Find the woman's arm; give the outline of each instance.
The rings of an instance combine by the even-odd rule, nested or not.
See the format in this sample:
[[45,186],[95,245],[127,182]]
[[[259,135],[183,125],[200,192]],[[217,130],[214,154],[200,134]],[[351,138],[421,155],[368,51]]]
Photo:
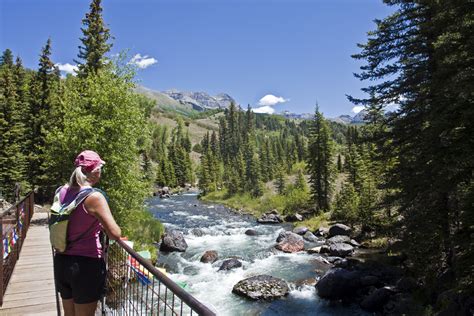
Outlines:
[[105,198],[102,194],[98,192],[94,192],[85,199],[84,204],[87,211],[98,219],[102,225],[106,233],[110,239],[116,240],[120,239],[121,235],[121,230],[115,221],[112,215],[109,207],[107,202]]

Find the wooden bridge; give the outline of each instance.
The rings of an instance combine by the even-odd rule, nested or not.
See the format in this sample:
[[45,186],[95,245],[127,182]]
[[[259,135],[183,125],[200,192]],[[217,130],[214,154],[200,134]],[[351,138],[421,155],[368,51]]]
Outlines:
[[[21,248],[21,254],[18,259],[14,268],[3,298],[3,304],[0,308],[0,315],[57,315],[57,311],[53,270],[53,261],[47,223],[47,213],[42,213],[36,212],[33,216],[25,239]],[[13,252],[8,255],[17,255]]]

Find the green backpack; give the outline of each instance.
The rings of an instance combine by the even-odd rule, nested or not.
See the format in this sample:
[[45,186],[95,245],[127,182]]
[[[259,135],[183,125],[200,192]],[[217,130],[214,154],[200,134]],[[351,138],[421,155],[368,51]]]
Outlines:
[[50,210],[49,228],[50,234],[50,241],[53,248],[58,252],[64,252],[67,248],[68,244],[72,243],[82,238],[90,229],[86,231],[74,240],[68,242],[67,237],[67,232],[69,220],[69,217],[79,204],[83,202],[88,196],[94,192],[101,192],[100,190],[92,188],[87,188],[80,191],[74,199],[74,200],[67,204],[60,204],[60,193],[62,186],[56,190],[56,191],[53,203]]

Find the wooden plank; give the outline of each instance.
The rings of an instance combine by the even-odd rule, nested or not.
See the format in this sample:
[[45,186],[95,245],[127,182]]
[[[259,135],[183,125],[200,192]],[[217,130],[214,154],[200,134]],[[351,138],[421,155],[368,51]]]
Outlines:
[[40,280],[42,281],[21,282],[16,282],[8,285],[8,287],[6,293],[7,294],[19,293],[31,291],[36,291],[45,287],[49,285],[54,287],[54,280]]
[[37,305],[49,303],[56,303],[56,300],[53,292],[51,295],[44,297],[33,297],[29,298],[26,300],[13,300],[5,301],[3,305],[2,304],[2,309],[6,309],[7,310],[11,308],[28,306],[32,306]]
[[[51,313],[51,315],[56,315],[57,313],[56,306],[55,302],[54,304],[50,303],[43,303],[45,304],[40,304],[27,306],[23,306],[14,308],[4,309],[2,308],[0,311],[1,315],[6,315],[10,316],[10,315],[14,316],[19,315],[35,315],[38,313],[52,312]],[[49,313],[48,314],[45,315],[49,315]]]
[[43,288],[40,290],[29,292],[16,293],[5,295],[4,298],[5,301],[14,301],[33,298],[40,297],[50,296],[53,295],[54,297],[55,289],[53,285],[52,287],[48,288]]

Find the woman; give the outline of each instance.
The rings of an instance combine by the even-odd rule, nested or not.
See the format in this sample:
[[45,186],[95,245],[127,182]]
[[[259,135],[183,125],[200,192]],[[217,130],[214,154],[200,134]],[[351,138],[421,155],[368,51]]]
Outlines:
[[[54,260],[54,267],[56,286],[61,295],[65,315],[70,316],[94,315],[98,301],[104,294],[106,271],[102,248],[99,235],[103,229],[110,239],[116,240],[120,239],[121,230],[114,220],[105,197],[101,192],[95,191],[79,204],[69,217],[67,236],[69,242],[66,250],[61,253],[56,253]],[[60,188],[60,204],[66,204],[74,200],[78,193],[82,190],[96,185],[100,180],[102,168],[105,163],[96,152],[87,150],[80,153],[75,160],[75,169],[70,178],[69,183]]]

